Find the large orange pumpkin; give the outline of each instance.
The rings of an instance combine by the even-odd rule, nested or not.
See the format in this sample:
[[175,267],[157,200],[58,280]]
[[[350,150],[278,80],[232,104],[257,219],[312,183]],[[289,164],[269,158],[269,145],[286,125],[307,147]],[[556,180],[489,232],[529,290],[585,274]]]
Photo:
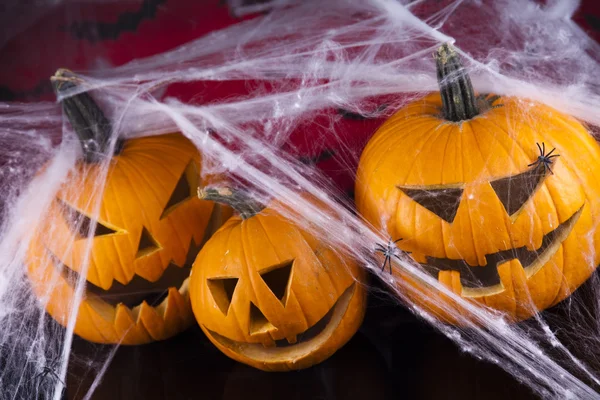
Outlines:
[[[75,286],[88,256],[89,262],[86,278],[86,285],[80,305],[74,330],[76,334],[90,341],[101,343],[139,344],[168,338],[188,327],[193,321],[188,292],[188,280],[191,264],[204,241],[220,226],[224,216],[220,205],[198,199],[196,194],[200,175],[200,155],[192,143],[178,133],[128,140],[110,160],[103,191],[98,191],[103,178],[103,166],[98,162],[106,142],[106,120],[89,95],[85,93],[63,106],[77,133],[92,146],[84,147],[85,161],[78,163],[60,189],[47,214],[40,223],[30,247],[28,272],[35,293],[44,303],[49,314],[64,326],[73,306]],[[68,76],[60,75],[56,78],[62,85],[72,82]],[[96,225],[89,245],[88,232],[94,221]],[[89,126],[101,127],[90,136]],[[83,121],[86,115],[91,115],[94,121]]]
[[[339,254],[330,247],[277,212],[277,202],[258,212],[255,207],[229,219],[204,246],[193,265],[190,281],[190,293],[193,311],[200,326],[210,340],[229,357],[257,368],[269,371],[285,371],[305,368],[325,360],[350,339],[360,326],[365,312],[366,291],[362,284],[364,271],[352,260]],[[208,189],[204,192],[205,197],[221,202],[231,202],[232,197],[222,190]],[[243,209],[241,203],[236,200],[234,208]]]
[[[600,232],[597,228],[600,209],[600,147],[580,122],[547,106],[526,99],[485,95],[475,96],[469,79],[453,49],[444,44],[437,52],[438,75],[441,93],[434,93],[401,109],[383,124],[366,146],[359,163],[356,184],[356,204],[360,213],[377,228],[387,232],[407,252],[430,274],[457,294],[504,312],[514,320],[524,319],[564,299],[588,278],[600,260]],[[414,296],[414,300],[434,311],[443,319],[456,322],[457,305],[396,269],[400,279],[407,280],[423,294]]]

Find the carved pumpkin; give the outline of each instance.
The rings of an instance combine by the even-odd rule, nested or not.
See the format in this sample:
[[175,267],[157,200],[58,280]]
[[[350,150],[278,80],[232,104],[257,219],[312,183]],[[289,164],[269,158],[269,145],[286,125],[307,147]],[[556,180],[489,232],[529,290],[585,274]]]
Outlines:
[[[366,146],[359,163],[356,184],[356,202],[359,212],[377,228],[388,232],[393,239],[403,238],[397,245],[409,254],[430,274],[457,294],[504,312],[514,320],[525,319],[565,298],[588,278],[600,260],[600,232],[596,229],[600,208],[600,147],[579,122],[545,105],[514,97],[474,96],[470,80],[454,50],[445,45],[437,51],[438,76],[441,93],[432,94],[401,109],[383,124]],[[432,310],[445,320],[457,322],[450,314],[457,311],[456,304],[397,270],[400,278],[408,280],[426,295],[413,299]]]
[[[86,277],[86,285],[79,308],[74,332],[87,340],[100,343],[140,344],[168,338],[187,328],[193,321],[188,292],[188,280],[191,264],[204,241],[222,224],[221,206],[197,198],[200,164],[200,156],[193,144],[179,133],[128,140],[110,160],[103,191],[99,192],[98,185],[104,177],[102,164],[98,162],[109,133],[96,131],[86,142],[94,144],[84,151],[85,161],[78,163],[58,192],[45,218],[41,221],[30,247],[28,272],[35,293],[45,303],[47,312],[64,326],[73,306],[75,287],[89,253],[89,265]],[[107,127],[107,122],[91,98],[84,93],[75,101],[62,104],[81,140],[91,133],[88,127]],[[97,121],[81,121],[78,116],[92,115]],[[62,75],[56,78],[63,85],[70,83],[69,78]],[[94,221],[96,226],[89,245],[88,233]]]
[[190,281],[190,293],[193,311],[200,326],[212,343],[229,357],[259,369],[270,371],[282,371],[306,368],[325,360],[350,339],[361,325],[365,310],[366,292],[362,284],[364,271],[353,261],[342,256],[309,233],[303,230],[270,207],[257,212],[256,207],[244,210],[241,201],[232,202],[226,190],[206,189],[203,197],[220,202],[228,202],[242,212],[227,221],[204,246],[193,265]]

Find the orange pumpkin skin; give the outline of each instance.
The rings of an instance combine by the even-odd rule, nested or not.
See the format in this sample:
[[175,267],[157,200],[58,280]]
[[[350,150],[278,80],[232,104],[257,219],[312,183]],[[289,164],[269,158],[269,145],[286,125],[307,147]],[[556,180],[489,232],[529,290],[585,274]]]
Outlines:
[[[79,306],[74,333],[90,341],[100,343],[142,344],[171,337],[185,329],[194,322],[189,302],[187,272],[179,273],[182,267],[188,271],[198,248],[230,213],[212,202],[198,199],[196,195],[200,170],[200,156],[193,144],[179,133],[128,140],[121,153],[110,160],[103,193],[98,193],[98,182],[104,179],[101,164],[79,163],[60,189],[47,214],[38,228],[29,250],[28,274],[35,293],[42,300],[49,314],[61,324],[66,325],[73,304],[76,279],[72,276],[81,273],[86,257],[87,233],[78,231],[77,224],[97,214],[98,223],[89,254],[86,288]],[[111,305],[96,294],[106,290],[107,297],[116,285],[124,285],[125,289],[135,279],[147,286],[158,281],[169,266],[177,271],[178,279],[167,283],[164,289],[169,295],[157,306],[150,305],[145,301],[130,307],[123,304]],[[95,209],[97,196],[101,196],[98,213]],[[89,290],[91,284],[100,289],[93,293]]]
[[[468,287],[459,271],[443,267],[430,269],[430,273],[454,293],[501,311],[514,320],[522,320],[563,300],[589,277],[600,260],[600,232],[596,227],[600,211],[600,147],[583,126],[576,120],[542,104],[511,97],[500,97],[473,119],[451,123],[441,117],[442,103],[438,92],[415,102],[400,110],[384,123],[368,143],[360,159],[356,182],[356,203],[358,211],[378,229],[388,232],[393,239],[403,238],[398,247],[409,253],[418,263],[427,264],[433,259],[455,266],[454,260],[464,260],[464,274],[484,268],[489,260],[497,260],[497,272],[485,269],[498,284]],[[464,310],[443,295],[397,270],[395,274],[414,288],[413,300],[437,314],[441,319],[455,323]],[[547,151],[556,148],[550,172],[542,173],[529,186],[518,180],[518,176],[537,176],[532,171],[540,166],[534,165],[540,153],[535,143],[544,144]],[[524,262],[524,250],[521,257],[508,257],[506,252],[524,247],[531,251],[540,249],[537,260]],[[443,189],[451,189],[445,193],[461,194],[451,202],[447,196],[437,206],[424,198]],[[513,192],[503,193],[505,182],[514,176]],[[521,197],[523,204],[519,207],[518,190],[531,192]],[[422,204],[430,202],[429,209]]]
[[282,216],[273,208],[267,208],[247,219],[235,216],[228,220],[204,246],[193,265],[190,281],[190,292],[192,308],[199,324],[211,342],[230,358],[265,371],[286,371],[306,368],[321,362],[329,357],[352,337],[362,322],[366,305],[366,292],[363,286],[364,272],[353,260],[342,257],[313,236]]

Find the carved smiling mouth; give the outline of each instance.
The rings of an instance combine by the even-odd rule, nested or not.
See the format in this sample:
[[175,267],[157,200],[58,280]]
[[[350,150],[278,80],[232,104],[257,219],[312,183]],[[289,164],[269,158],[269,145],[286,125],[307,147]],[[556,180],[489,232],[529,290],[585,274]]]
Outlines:
[[258,343],[244,343],[231,340],[203,326],[202,327],[204,331],[220,344],[228,348],[234,349],[237,353],[248,357],[252,359],[266,362],[278,358],[299,358],[313,351],[329,339],[341,322],[356,291],[357,284],[355,282],[347,288],[327,314],[313,326],[303,333],[298,335],[296,343],[290,344],[286,339],[274,341],[274,347],[266,347],[262,344]]
[[439,271],[458,271],[460,275],[460,280],[463,287],[462,295],[466,297],[476,297],[498,293],[504,290],[498,271],[498,267],[505,262],[515,259],[519,260],[525,271],[526,277],[529,278],[533,275],[552,258],[564,240],[568,237],[583,211],[583,204],[571,217],[543,237],[541,246],[536,250],[529,250],[525,246],[501,251],[485,255],[486,262],[485,266],[470,266],[466,261],[426,256],[427,262],[420,265],[431,275],[437,279]]

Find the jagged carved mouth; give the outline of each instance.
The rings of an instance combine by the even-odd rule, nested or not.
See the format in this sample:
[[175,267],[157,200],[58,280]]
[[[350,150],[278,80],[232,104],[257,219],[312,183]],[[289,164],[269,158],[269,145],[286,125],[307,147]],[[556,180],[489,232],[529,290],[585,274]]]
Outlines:
[[[158,281],[151,282],[137,275],[126,285],[122,284],[115,280],[109,289],[105,290],[87,281],[86,284],[86,295],[94,295],[104,302],[114,306],[121,304],[131,308],[141,304],[144,300],[149,306],[156,306],[162,303],[168,294],[169,288],[173,287],[178,289],[182,286],[184,281],[188,278],[191,270],[190,266],[179,267],[171,262]],[[67,266],[63,264],[64,267],[62,273],[66,277],[68,282],[76,282],[81,277],[78,273]]]
[[[123,284],[114,280],[110,288],[105,290],[87,281],[85,289],[86,295],[95,297],[110,305],[115,306],[122,304],[130,308],[140,305],[144,301],[151,306],[156,306],[162,303],[167,296],[169,288],[181,288],[186,279],[188,279],[191,269],[187,264],[181,268],[171,262],[157,281],[151,282],[136,274],[129,283]],[[63,263],[54,255],[48,251],[50,257],[54,266],[70,286],[74,287],[81,278],[80,274]]]
[[529,250],[525,246],[501,251],[486,255],[486,266],[471,266],[463,260],[458,260],[426,256],[426,262],[420,265],[433,277],[438,278],[439,271],[458,271],[463,289],[462,295],[466,297],[476,297],[498,293],[504,290],[498,271],[498,267],[505,262],[515,259],[519,260],[526,273],[528,279],[537,272],[549,261],[559,248],[563,241],[568,237],[581,214],[584,206],[582,205],[571,217],[544,236],[540,247],[536,250]]
[[321,346],[332,334],[341,322],[356,291],[356,287],[357,283],[354,283],[346,289],[326,315],[310,328],[304,332],[297,335],[297,341],[291,345],[286,339],[274,341],[275,346],[271,347],[266,347],[260,343],[245,343],[232,340],[225,337],[203,326],[206,333],[222,345],[228,348],[233,349],[239,354],[243,355],[255,360],[264,361],[271,361],[280,357],[288,359],[296,358],[308,353]]

